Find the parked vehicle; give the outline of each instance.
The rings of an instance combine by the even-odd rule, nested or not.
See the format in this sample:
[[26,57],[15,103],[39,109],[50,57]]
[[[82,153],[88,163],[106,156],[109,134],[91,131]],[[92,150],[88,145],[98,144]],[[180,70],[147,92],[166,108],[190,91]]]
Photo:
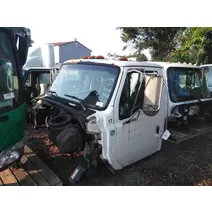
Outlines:
[[71,154],[81,150],[84,154],[85,163],[79,165],[70,177],[70,183],[73,184],[80,181],[81,177],[92,167],[96,167],[99,161],[102,161],[114,170],[119,170],[160,150],[163,141],[172,138],[173,141],[182,141],[182,133],[186,139],[199,135],[205,123],[211,121],[212,103],[207,86],[204,73],[200,68],[196,66],[174,63],[150,62],[141,62],[127,61],[124,57],[117,60],[106,60],[99,57],[99,59],[83,59],[66,61],[62,66],[60,72],[50,88],[47,96],[38,99],[49,104],[46,108],[51,108],[50,112],[49,129],[49,136],[53,143],[57,145],[61,153],[66,153]]
[[[55,78],[58,73],[59,68],[60,67],[55,64],[54,53],[54,46],[50,44],[47,44],[37,49],[30,55],[23,68],[23,72],[26,90],[27,102],[29,103],[35,97],[44,95],[47,91],[50,85],[51,85]],[[55,74],[56,71],[56,75]]]
[[37,115],[35,118],[33,115],[33,110],[37,111],[38,107],[37,108],[38,104],[35,106],[33,99],[37,97],[44,96],[47,92],[50,86],[55,79],[59,71],[60,66],[59,64],[55,64],[54,53],[54,46],[50,44],[47,44],[35,50],[29,57],[25,65],[24,66],[22,71],[24,76],[25,88],[26,99],[28,115],[28,122],[32,122],[34,126],[32,127],[37,128],[41,121],[37,120]]
[[25,126],[26,111],[25,98],[23,94],[24,92],[24,82],[22,72],[22,66],[25,64],[27,57],[29,43],[28,42],[29,38],[24,27],[0,27],[0,171],[4,170],[10,166],[18,161],[21,157],[23,152],[23,148],[25,143],[25,136],[24,132]]
[[200,66],[204,71],[204,72],[206,76],[207,85],[209,89],[211,95],[212,97],[212,64],[207,64]]

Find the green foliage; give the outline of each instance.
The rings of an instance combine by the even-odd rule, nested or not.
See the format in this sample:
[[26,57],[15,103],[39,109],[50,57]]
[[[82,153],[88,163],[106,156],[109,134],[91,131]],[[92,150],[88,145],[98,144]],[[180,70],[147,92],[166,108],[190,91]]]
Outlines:
[[196,63],[197,64],[212,63],[212,35],[211,37],[212,31],[212,27],[192,27],[185,30],[185,31],[181,36],[181,40],[180,47],[173,52],[170,56],[171,60],[175,61]]
[[121,27],[117,28],[121,31],[121,40],[127,44],[124,48],[125,48],[130,44],[132,44],[136,51],[136,53],[141,53],[141,51],[145,49],[149,49],[153,60],[179,62],[184,62],[197,64],[201,64],[212,63],[212,27],[192,27],[188,28],[184,27],[128,27]]
[[178,36],[178,34],[184,30],[185,30],[185,28],[173,27],[175,28],[167,27],[120,27],[117,29],[121,30],[121,40],[127,44],[124,48],[125,49],[129,44],[133,45],[137,53],[141,53],[142,50],[146,49],[150,49],[152,57],[155,60],[159,60],[161,61],[166,60],[170,53],[171,52],[175,50],[177,44],[177,40],[174,38]]
[[136,60],[139,61],[148,61],[148,59],[146,55],[142,53],[138,53],[140,54],[134,55],[136,56]]

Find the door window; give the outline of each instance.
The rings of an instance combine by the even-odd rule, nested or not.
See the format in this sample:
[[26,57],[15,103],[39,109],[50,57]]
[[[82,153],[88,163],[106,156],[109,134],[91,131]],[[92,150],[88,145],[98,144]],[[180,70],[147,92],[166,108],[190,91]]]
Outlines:
[[50,83],[50,73],[40,73],[40,74],[39,78],[40,84],[45,84],[49,85]]
[[127,75],[125,81],[122,92],[119,104],[119,119],[122,120],[131,117],[135,111],[136,112],[138,109],[142,108],[143,105],[144,89],[142,89],[143,85],[143,83],[141,79],[142,75],[141,72],[135,71],[130,71]]
[[0,111],[4,110],[9,107],[10,108],[14,106],[14,104],[18,102],[19,86],[19,79],[17,75],[15,60],[12,48],[10,41],[7,36],[4,32],[0,32]]

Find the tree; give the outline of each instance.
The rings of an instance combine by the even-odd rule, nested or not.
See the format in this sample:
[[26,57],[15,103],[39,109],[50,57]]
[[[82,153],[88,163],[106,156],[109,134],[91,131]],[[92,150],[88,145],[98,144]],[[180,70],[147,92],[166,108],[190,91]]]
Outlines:
[[204,64],[211,64],[212,62],[212,28],[208,29],[208,30],[205,35],[205,42],[203,48],[203,53],[202,58],[199,58],[199,62],[200,61]]
[[170,58],[170,60],[174,61],[194,63],[200,65],[198,64],[212,63],[212,27],[190,27],[192,28],[187,28],[183,34],[181,35],[180,42],[180,46],[175,51],[171,53]]
[[146,55],[142,53],[140,54],[134,55],[136,56],[136,60],[139,61],[148,61],[148,59]]
[[127,44],[124,48],[125,50],[129,44],[132,44],[136,51],[136,53],[141,53],[142,50],[146,49],[150,49],[151,54],[153,59],[162,61],[167,60],[171,52],[175,51],[176,48],[179,44],[179,39],[177,39],[180,33],[181,34],[186,28],[184,27],[131,27],[121,27],[117,28],[121,31],[121,40]]

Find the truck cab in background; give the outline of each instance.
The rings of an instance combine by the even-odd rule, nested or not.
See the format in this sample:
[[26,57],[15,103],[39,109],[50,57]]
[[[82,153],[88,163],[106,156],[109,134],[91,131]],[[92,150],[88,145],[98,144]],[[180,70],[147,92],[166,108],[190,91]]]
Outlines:
[[46,118],[42,119],[48,111],[44,111],[46,110],[38,103],[34,104],[33,98],[44,96],[47,92],[52,83],[55,79],[58,73],[60,68],[60,64],[55,64],[54,46],[50,44],[46,44],[34,50],[29,56],[22,70],[24,78],[25,85],[25,89],[27,108],[27,122],[32,124],[35,129],[38,127],[43,125],[41,119],[44,123]]
[[206,76],[207,85],[210,92],[211,97],[212,95],[212,64],[207,64],[199,66],[203,69],[203,70]]
[[58,73],[60,66],[56,64],[55,65],[54,46],[50,44],[46,44],[34,50],[29,56],[24,66],[22,71],[23,73],[26,90],[27,103],[29,104],[34,97],[42,96],[46,93],[48,89],[56,77]]

